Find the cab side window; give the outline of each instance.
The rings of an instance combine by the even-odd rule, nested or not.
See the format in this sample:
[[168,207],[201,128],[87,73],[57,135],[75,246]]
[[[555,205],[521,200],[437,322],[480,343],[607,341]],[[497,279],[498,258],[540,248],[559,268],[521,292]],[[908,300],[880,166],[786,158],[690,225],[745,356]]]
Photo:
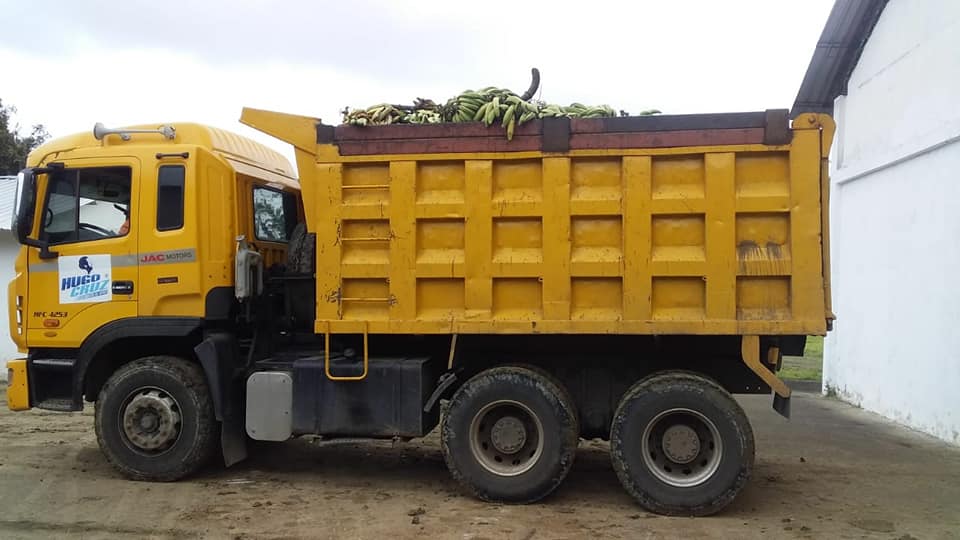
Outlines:
[[127,167],[98,167],[100,168],[68,169],[51,174],[49,188],[43,216],[42,235],[51,245],[94,240],[123,236],[128,233],[131,189],[131,170]]
[[158,231],[166,231],[179,229],[183,227],[184,211],[184,198],[185,168],[181,164],[171,166],[161,166],[158,173],[157,212],[157,220],[156,227]]
[[254,227],[256,239],[264,241],[284,243],[288,241],[297,221],[295,197],[291,194],[273,189],[261,187],[255,187],[253,191]]

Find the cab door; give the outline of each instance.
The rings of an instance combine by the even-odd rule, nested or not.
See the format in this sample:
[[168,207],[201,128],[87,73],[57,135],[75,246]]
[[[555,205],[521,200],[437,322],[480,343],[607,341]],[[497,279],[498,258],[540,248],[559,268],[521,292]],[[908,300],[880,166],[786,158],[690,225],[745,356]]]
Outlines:
[[170,154],[153,164],[145,167],[141,186],[142,194],[140,199],[139,264],[141,285],[138,312],[141,317],[157,316],[200,317],[204,315],[204,298],[201,281],[202,276],[197,251],[200,246],[197,214],[186,209],[197,209],[196,196],[195,167],[186,155]]
[[140,162],[135,157],[102,159],[77,159],[64,162],[62,167],[47,174],[39,227],[39,238],[48,243],[51,254],[41,259],[40,249],[30,248],[28,257],[27,334],[29,347],[79,348],[85,338],[98,328],[113,321],[137,315],[138,283],[137,233],[138,223],[137,209],[139,194]]

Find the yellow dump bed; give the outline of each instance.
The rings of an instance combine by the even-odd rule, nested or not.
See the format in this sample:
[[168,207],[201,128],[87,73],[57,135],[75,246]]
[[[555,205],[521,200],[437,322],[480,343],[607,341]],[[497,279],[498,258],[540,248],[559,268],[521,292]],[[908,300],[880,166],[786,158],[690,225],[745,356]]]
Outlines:
[[708,115],[534,121],[518,129],[515,139],[507,142],[501,129],[474,124],[369,127],[327,126],[312,118],[246,109],[241,121],[295,145],[309,232],[316,233],[317,332],[424,333],[581,333],[781,335],[824,334],[830,317],[826,253],[827,177],[826,161],[833,134],[833,121],[824,115],[803,115],[788,123],[786,111]]

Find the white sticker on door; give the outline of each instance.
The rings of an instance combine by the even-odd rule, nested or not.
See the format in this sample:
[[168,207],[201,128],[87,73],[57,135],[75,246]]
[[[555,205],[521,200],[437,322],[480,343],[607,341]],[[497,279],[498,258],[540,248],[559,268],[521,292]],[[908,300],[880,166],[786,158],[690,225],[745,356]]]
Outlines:
[[60,293],[60,304],[105,302],[111,300],[111,255],[60,256],[58,260]]

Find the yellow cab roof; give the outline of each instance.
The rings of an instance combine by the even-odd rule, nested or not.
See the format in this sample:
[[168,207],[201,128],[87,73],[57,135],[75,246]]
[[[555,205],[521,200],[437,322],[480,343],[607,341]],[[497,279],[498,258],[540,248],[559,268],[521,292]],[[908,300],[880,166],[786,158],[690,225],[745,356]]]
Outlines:
[[[97,140],[93,134],[93,130],[57,138],[43,144],[32,151],[28,159],[28,164],[33,165],[53,154],[97,146],[144,145],[158,146],[167,145],[195,145],[205,148],[227,160],[237,172],[279,183],[289,188],[299,189],[299,183],[289,161],[281,154],[263,145],[248,138],[226,130],[195,123],[170,123],[176,130],[175,138],[170,140],[159,135],[131,133],[131,141],[123,141],[119,135],[108,135],[102,140]],[[140,130],[154,130],[165,124],[127,126],[121,129]]]

